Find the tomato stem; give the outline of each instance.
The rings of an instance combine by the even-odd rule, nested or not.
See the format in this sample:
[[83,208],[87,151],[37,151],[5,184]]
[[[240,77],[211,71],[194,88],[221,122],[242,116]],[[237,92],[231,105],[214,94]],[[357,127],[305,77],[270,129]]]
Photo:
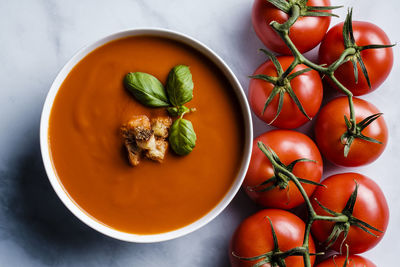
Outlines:
[[311,119],[306,112],[300,101],[293,90],[291,86],[290,81],[298,76],[307,72],[312,69],[310,68],[303,69],[293,73],[291,73],[297,65],[296,61],[292,62],[288,69],[284,72],[282,67],[278,59],[270,52],[264,49],[259,50],[266,54],[273,64],[276,70],[278,77],[275,77],[262,74],[257,74],[249,77],[253,79],[259,79],[265,81],[274,85],[273,89],[267,99],[262,110],[261,115],[262,116],[274,98],[278,95],[278,106],[275,117],[267,124],[272,124],[278,117],[283,107],[285,93],[288,93],[290,97],[296,105],[302,114],[309,120]]
[[[379,141],[372,139],[361,134],[361,131],[382,114],[375,114],[365,119],[357,125],[353,99],[353,93],[342,84],[335,76],[334,72],[343,64],[356,58],[362,69],[367,80],[369,81],[368,75],[364,69],[361,57],[359,53],[363,50],[370,49],[391,47],[393,45],[383,46],[372,45],[358,47],[355,43],[353,33],[351,19],[353,10],[349,10],[345,23],[343,32],[345,48],[339,58],[329,66],[319,65],[306,58],[297,48],[294,44],[289,35],[290,29],[300,16],[331,16],[332,14],[326,11],[340,7],[316,7],[306,6],[308,0],[267,0],[273,5],[290,15],[289,19],[285,22],[281,24],[275,21],[269,24],[285,43],[290,50],[294,58],[293,61],[286,71],[283,71],[279,63],[273,54],[265,50],[262,51],[267,54],[274,63],[277,69],[278,77],[269,77],[260,75],[250,77],[261,79],[279,86],[295,77],[291,73],[299,64],[303,64],[312,69],[328,77],[348,98],[350,118],[344,117],[348,130],[341,139],[345,139],[344,152],[346,157],[353,138],[360,138],[369,141],[379,143]],[[311,267],[311,256],[317,254],[311,254],[309,250],[309,239],[311,232],[311,227],[315,220],[329,221],[334,222],[337,227],[342,227],[354,225],[373,235],[374,235],[370,230],[381,232],[381,231],[366,223],[359,220],[352,215],[352,211],[357,195],[357,187],[346,205],[346,208],[339,213],[330,210],[324,207],[316,199],[317,203],[330,215],[324,216],[316,213],[306,192],[301,183],[301,179],[297,177],[292,173],[292,169],[282,164],[272,150],[260,141],[257,144],[258,148],[264,153],[271,163],[276,174],[279,174],[295,184],[304,199],[308,214],[303,242],[302,246],[296,247],[287,251],[280,251],[277,247],[273,252],[269,252],[263,255],[246,259],[263,259],[267,263],[272,254],[278,262],[273,264],[280,266],[285,264],[284,259],[289,256],[297,255],[298,256],[303,255],[304,267]],[[327,241],[334,243],[337,239],[335,233],[332,233],[332,240]],[[262,262],[258,262],[253,266],[261,266]],[[267,184],[268,180],[261,185]],[[344,265],[347,266],[347,259]],[[279,92],[277,89],[275,95]],[[264,108],[268,105],[268,101]]]
[[[289,67],[279,78],[279,80],[284,80],[297,65],[303,64],[314,70],[315,70],[332,80],[333,83],[348,97],[350,120],[348,130],[344,134],[349,137],[344,145],[344,156],[347,157],[351,145],[354,139],[359,138],[369,141],[374,142],[377,140],[370,140],[361,136],[357,130],[357,124],[352,92],[349,90],[335,77],[334,72],[343,64],[355,57],[362,68],[364,75],[369,83],[369,78],[360,55],[360,48],[355,43],[352,34],[351,14],[352,10],[350,10],[346,18],[345,27],[343,34],[345,36],[349,35],[349,38],[346,38],[348,45],[345,41],[345,48],[340,57],[334,62],[328,66],[319,65],[311,61],[304,56],[300,52],[294,44],[289,36],[290,27],[294,24],[301,15],[299,14],[300,7],[298,4],[294,4],[291,8],[291,17],[285,23],[281,24],[275,21],[271,22],[270,25],[281,38],[292,52],[294,59],[292,63]],[[358,78],[358,72],[355,60],[352,60],[355,70],[355,74]],[[383,46],[376,46],[374,45],[368,48],[383,48],[390,47],[393,45]]]
[[[273,166],[274,169],[282,173],[292,181],[296,186],[300,192],[306,204],[308,212],[308,219],[304,235],[304,240],[302,246],[293,249],[286,252],[293,252],[294,249],[298,249],[295,251],[302,251],[303,259],[304,259],[304,263],[306,267],[311,267],[311,263],[309,249],[309,238],[311,230],[311,226],[314,220],[318,219],[325,220],[336,220],[335,217],[321,216],[317,215],[305,190],[301,184],[298,178],[289,170],[280,165],[274,158],[272,151],[263,143],[259,141],[257,144],[259,148],[265,155],[269,160]],[[340,218],[338,220],[342,220],[345,218]]]
[[295,23],[300,16],[300,6],[297,4],[293,4],[293,5],[291,8],[291,15],[287,21],[282,24],[277,23],[277,25],[276,26],[278,31],[283,32],[287,34],[289,34],[290,27]]
[[[366,79],[370,87],[370,82],[368,74],[360,54],[361,51],[367,49],[378,49],[391,47],[395,45],[377,45],[357,46],[354,39],[352,25],[352,9],[349,10],[343,27],[343,35],[345,48],[339,58],[330,65],[328,66],[319,65],[306,58],[297,48],[294,44],[289,35],[290,27],[296,22],[298,18],[302,16],[301,10],[303,2],[293,1],[291,2],[290,12],[291,16],[286,22],[281,24],[275,21],[271,22],[270,25],[281,38],[290,50],[294,58],[294,60],[286,71],[280,76],[278,81],[283,81],[287,78],[292,70],[299,64],[303,64],[329,78],[348,98],[350,119],[349,117],[348,131],[343,134],[348,137],[344,144],[344,156],[347,157],[351,145],[354,139],[358,138],[375,143],[380,143],[380,142],[371,138],[364,136],[358,131],[356,117],[353,100],[353,93],[348,89],[335,77],[334,72],[343,64],[349,61],[353,62],[355,78],[358,81],[358,73],[357,64],[359,64]],[[309,7],[311,11],[313,7]]]
[[[303,243],[301,247],[297,247],[287,251],[274,253],[275,258],[283,259],[289,256],[294,255],[302,255],[303,257],[305,267],[312,267],[311,262],[309,248],[309,239],[311,231],[311,227],[314,221],[319,220],[329,221],[337,223],[349,223],[350,217],[342,213],[335,213],[330,216],[326,216],[318,215],[315,211],[307,194],[300,181],[298,177],[294,175],[290,169],[284,166],[278,162],[275,156],[273,151],[263,143],[260,140],[257,144],[258,148],[261,150],[271,163],[275,171],[276,171],[284,175],[292,181],[296,186],[300,192],[305,202],[307,208],[308,214],[304,236]],[[374,228],[370,228],[374,230]]]

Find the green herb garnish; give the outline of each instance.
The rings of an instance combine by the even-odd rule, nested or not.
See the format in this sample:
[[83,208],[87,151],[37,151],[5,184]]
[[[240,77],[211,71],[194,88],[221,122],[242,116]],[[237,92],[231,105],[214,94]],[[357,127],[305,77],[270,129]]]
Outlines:
[[196,140],[196,135],[194,131],[192,123],[188,120],[181,118],[177,118],[179,119],[175,120],[170,129],[169,136],[169,142],[173,150],[179,155],[187,155],[192,151],[195,146]]
[[126,88],[131,92],[138,101],[147,106],[152,107],[166,107],[170,106],[164,87],[160,81],[156,78],[150,74],[139,72],[135,72],[133,73],[129,73],[125,76],[124,80],[124,84]]
[[169,136],[169,142],[174,152],[179,155],[186,155],[190,153],[195,146],[196,140],[196,136],[191,121],[182,118],[187,113],[194,112],[195,108],[190,109],[183,105],[193,99],[193,89],[194,85],[192,79],[192,75],[188,66],[182,65],[176,65],[169,73],[167,81],[166,89],[158,79],[148,73],[138,72],[128,73],[124,79],[124,84],[127,90],[132,93],[137,100],[144,105],[151,107],[166,107],[170,116],[179,118],[175,120],[170,129]]
[[167,86],[167,90],[168,96],[170,101],[173,106],[178,107],[192,100],[193,96],[193,90],[194,84],[193,86],[192,76],[188,66],[182,65],[176,65],[170,72],[168,76]]

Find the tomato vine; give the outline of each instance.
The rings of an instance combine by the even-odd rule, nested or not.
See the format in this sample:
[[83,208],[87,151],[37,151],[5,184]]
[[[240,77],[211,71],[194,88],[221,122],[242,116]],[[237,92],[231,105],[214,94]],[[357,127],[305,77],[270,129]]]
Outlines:
[[[339,58],[329,66],[318,65],[305,57],[296,47],[289,36],[290,29],[300,16],[310,16],[310,14],[303,12],[304,6],[307,1],[301,0],[295,0],[287,2],[286,0],[266,0],[281,10],[291,15],[286,22],[281,24],[275,21],[271,22],[270,25],[280,37],[291,51],[294,58],[293,62],[284,72],[280,72],[278,67],[278,78],[273,77],[273,81],[264,75],[258,76],[251,76],[251,78],[263,79],[268,82],[279,84],[283,81],[288,81],[292,74],[290,74],[298,64],[303,64],[313,70],[317,71],[324,76],[332,80],[335,85],[348,97],[350,118],[344,118],[346,124],[347,130],[342,136],[341,140],[344,146],[344,155],[346,158],[353,142],[356,138],[371,142],[380,143],[380,142],[361,133],[362,130],[372,122],[380,117],[376,113],[368,119],[368,123],[361,125],[357,124],[353,101],[353,93],[342,84],[335,76],[335,71],[343,64],[349,61],[353,63],[355,79],[358,80],[358,73],[357,64],[359,64],[369,86],[371,85],[368,73],[361,57],[360,52],[369,49],[379,49],[393,47],[395,44],[387,45],[383,45],[373,44],[365,46],[357,46],[353,35],[352,22],[352,9],[350,9],[346,17],[343,28],[344,50]],[[305,116],[310,119],[298,101],[296,96],[291,93],[291,97]],[[331,10],[339,7],[311,7],[320,10]],[[270,97],[276,96],[271,93],[271,95],[265,104],[264,111],[272,99]],[[270,53],[266,53],[271,60],[276,61],[275,56]],[[280,9],[285,1],[285,9]],[[330,14],[330,13],[318,11],[318,13]],[[279,115],[279,108],[275,118]],[[287,5],[290,5],[290,10],[287,9]],[[303,73],[296,73],[297,76]]]
[[[274,63],[277,69],[278,77],[271,77],[264,75],[251,76],[251,78],[260,79],[272,83],[277,87],[290,80],[293,75],[299,75],[311,69],[316,71],[332,80],[335,85],[347,96],[349,105],[350,117],[343,117],[348,130],[342,135],[341,140],[344,146],[344,156],[346,157],[355,138],[371,142],[379,143],[380,142],[362,134],[361,131],[371,123],[382,115],[381,113],[371,115],[357,124],[353,101],[353,93],[342,84],[335,76],[335,71],[343,64],[349,61],[353,63],[355,79],[358,80],[358,63],[369,86],[371,86],[367,70],[361,57],[360,52],[367,49],[378,49],[391,47],[395,45],[379,45],[357,46],[353,35],[352,22],[352,8],[348,11],[343,28],[344,50],[338,59],[328,66],[316,64],[305,57],[296,47],[289,36],[290,29],[300,16],[333,16],[328,11],[339,7],[307,7],[307,12],[303,10],[309,0],[265,0],[291,16],[284,24],[274,21],[269,24],[289,48],[294,58],[290,66],[283,73],[273,54],[263,50]],[[301,180],[292,173],[291,169],[281,163],[274,152],[262,142],[258,142],[257,146],[265,155],[271,163],[275,172],[283,175],[294,183],[304,199],[308,215],[302,246],[283,252],[279,250],[277,241],[271,220],[269,220],[274,238],[274,250],[261,255],[247,258],[233,253],[238,259],[251,261],[260,260],[253,267],[261,266],[266,263],[276,266],[282,267],[286,266],[284,258],[295,255],[302,256],[306,267],[311,267],[310,256],[315,255],[309,252],[309,239],[312,225],[314,221],[321,220],[334,222],[335,226],[327,241],[328,246],[335,242],[342,233],[346,237],[350,227],[353,225],[360,228],[366,232],[373,235],[370,230],[381,231],[356,218],[352,214],[357,195],[358,187],[356,180],[356,187],[347,202],[342,212],[335,212],[323,206],[317,202],[329,215],[323,216],[316,213],[306,192],[301,184]],[[310,68],[299,73],[291,74],[298,64],[303,64]],[[277,94],[278,88],[268,98],[265,104],[264,110]],[[299,103],[298,107],[307,118],[309,118]],[[290,95],[296,103],[297,97]],[[279,115],[279,108],[276,117]]]

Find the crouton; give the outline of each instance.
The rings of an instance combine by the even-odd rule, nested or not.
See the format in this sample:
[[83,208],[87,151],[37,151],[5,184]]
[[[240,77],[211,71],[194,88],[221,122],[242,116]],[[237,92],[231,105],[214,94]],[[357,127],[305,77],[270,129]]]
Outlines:
[[167,138],[168,136],[169,127],[171,127],[172,121],[170,117],[159,117],[151,119],[151,128],[153,131],[155,136],[159,138]]
[[154,136],[154,134],[152,134],[149,138],[148,140],[140,140],[136,139],[136,143],[138,147],[144,150],[148,150],[155,149],[156,145],[156,140]]
[[128,154],[129,163],[133,166],[137,166],[140,162],[141,155],[142,149],[140,149],[135,142],[130,141],[132,140],[126,139],[124,143],[127,150]]
[[162,160],[163,160],[168,147],[168,142],[162,139],[157,139],[155,142],[155,148],[146,151],[146,157],[154,161],[162,162]]
[[124,139],[124,143],[128,153],[129,161],[132,166],[137,166],[140,162],[141,157],[144,153],[145,158],[160,162],[163,160],[168,147],[168,142],[165,140],[168,136],[169,129],[172,123],[171,117],[160,117],[154,118],[150,121],[148,117],[144,115],[140,115],[138,116],[133,116],[132,119],[121,127],[121,132]]
[[[151,125],[150,121],[148,117],[144,115],[141,115],[137,116],[133,116],[131,120],[126,124],[123,127],[123,134],[126,133],[125,135],[134,136],[136,140],[149,140],[152,134]],[[127,138],[126,136],[123,137]]]
[[154,133],[155,136],[159,138],[164,138],[164,139],[168,137],[169,129],[172,123],[172,119],[169,117],[156,117],[158,118],[153,118],[151,121],[151,128]]

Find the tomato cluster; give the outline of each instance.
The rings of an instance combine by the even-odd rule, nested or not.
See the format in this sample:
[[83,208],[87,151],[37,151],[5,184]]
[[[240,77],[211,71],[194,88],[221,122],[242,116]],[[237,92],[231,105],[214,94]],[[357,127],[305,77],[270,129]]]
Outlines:
[[[270,59],[259,66],[251,77],[249,88],[249,102],[254,113],[263,121],[278,128],[264,133],[254,139],[250,163],[243,187],[248,196],[264,209],[244,220],[233,234],[230,245],[230,261],[232,266],[314,266],[316,250],[333,250],[343,255],[328,258],[316,265],[320,267],[333,266],[375,266],[372,262],[356,254],[364,252],[375,246],[382,238],[388,225],[389,211],[385,197],[378,185],[372,179],[357,173],[344,173],[331,176],[322,181],[323,165],[322,155],[334,164],[344,166],[360,166],[371,163],[381,155],[388,140],[388,130],[384,119],[376,107],[363,99],[352,97],[366,94],[378,88],[389,74],[393,64],[393,53],[388,37],[379,27],[367,22],[352,22],[350,10],[345,22],[328,29],[333,8],[328,0],[255,0],[252,13],[253,26],[257,35],[268,49],[282,55],[276,56],[263,49]],[[315,143],[308,136],[290,129],[297,128],[310,120],[317,115],[314,127]],[[323,96],[323,88],[337,90],[346,95],[331,100],[319,111]],[[318,63],[311,62],[301,54],[315,48],[319,43]],[[303,205],[307,211],[306,223],[294,214],[294,208]],[[322,245],[316,248],[314,242]]]

